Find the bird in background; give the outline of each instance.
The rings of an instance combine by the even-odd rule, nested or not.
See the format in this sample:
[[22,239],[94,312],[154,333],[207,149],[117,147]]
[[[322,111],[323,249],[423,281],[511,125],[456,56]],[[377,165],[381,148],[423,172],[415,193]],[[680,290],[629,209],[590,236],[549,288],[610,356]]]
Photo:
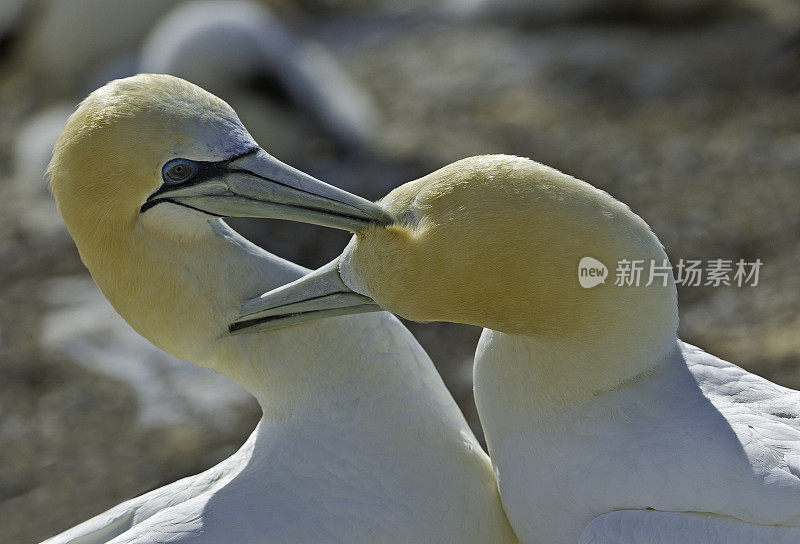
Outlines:
[[[115,309],[138,332],[168,353],[232,377],[258,399],[264,413],[255,431],[238,452],[212,469],[135,498],[47,541],[51,544],[238,543],[318,542],[513,543],[517,541],[502,509],[492,467],[424,350],[396,318],[386,313],[336,318],[258,334],[230,334],[228,329],[243,301],[300,277],[306,270],[257,248],[228,227],[221,218],[235,216],[293,219],[354,231],[391,219],[381,207],[337,189],[278,161],[258,146],[227,103],[185,80],[163,75],[140,75],[110,82],[87,97],[70,118],[56,144],[48,172],[54,199],[87,269]],[[368,300],[360,295],[342,293],[348,301]]]
[[[303,278],[247,302],[230,329],[239,333],[295,327],[333,312],[390,311],[413,321],[447,321],[484,327],[474,358],[474,394],[506,513],[521,542],[557,544],[589,543],[800,542],[800,392],[781,387],[677,339],[677,291],[664,248],[644,220],[610,195],[582,181],[525,158],[497,155],[467,158],[395,189],[379,202],[392,221],[381,221],[358,231],[339,258]],[[585,289],[578,280],[578,265],[585,256],[607,264],[637,260],[670,270],[663,280],[637,286],[607,282]]]
[[285,114],[286,106],[269,108],[269,102],[258,91],[258,86],[268,86],[295,107],[294,118],[299,113],[307,115],[311,124],[316,125],[317,137],[326,136],[343,150],[362,151],[374,144],[379,123],[377,110],[370,96],[351,79],[333,56],[326,49],[290,30],[271,14],[265,6],[247,1],[198,0],[181,4],[161,18],[145,38],[139,54],[138,68],[141,72],[170,74],[189,80],[212,92],[232,97],[235,108],[246,108],[245,119],[251,119],[257,124],[255,136],[269,138],[271,144],[289,148],[286,131],[275,130],[278,123],[290,125],[298,121]]

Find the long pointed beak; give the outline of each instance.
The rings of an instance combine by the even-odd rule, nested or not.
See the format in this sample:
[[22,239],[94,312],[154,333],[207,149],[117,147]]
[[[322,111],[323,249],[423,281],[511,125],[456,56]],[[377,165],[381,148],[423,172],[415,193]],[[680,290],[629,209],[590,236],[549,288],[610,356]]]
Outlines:
[[239,317],[228,327],[232,333],[253,332],[280,328],[303,322],[329,317],[351,314],[381,311],[380,307],[370,298],[352,291],[341,279],[338,268],[339,262],[338,258],[319,269],[293,282],[275,289],[247,302],[241,307]]
[[370,224],[387,224],[393,221],[391,215],[378,205],[325,183],[277,160],[262,149],[258,148],[232,160],[215,163],[197,162],[198,173],[190,181],[180,184],[165,184],[148,198],[143,207],[143,211],[161,202],[170,202],[222,217],[251,217],[285,219],[358,232]]

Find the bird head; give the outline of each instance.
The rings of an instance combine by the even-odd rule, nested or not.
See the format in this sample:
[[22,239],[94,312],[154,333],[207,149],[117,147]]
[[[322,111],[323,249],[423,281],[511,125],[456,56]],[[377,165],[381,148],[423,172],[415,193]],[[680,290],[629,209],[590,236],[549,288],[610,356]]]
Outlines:
[[170,352],[186,358],[194,337],[212,337],[228,333],[222,316],[234,311],[254,286],[225,280],[224,273],[233,269],[236,256],[223,253],[231,246],[213,243],[229,234],[220,234],[219,218],[231,216],[293,219],[354,231],[376,222],[390,222],[387,213],[377,205],[330,186],[276,160],[257,145],[227,103],[189,82],[172,76],[143,74],[110,82],[87,97],[69,119],[56,144],[48,173],[56,204],[90,272],[111,303],[139,332]]
[[[396,221],[387,225],[375,224],[357,233],[342,255],[330,265],[304,278],[247,303],[233,329],[243,331],[276,327],[324,315],[338,305],[342,312],[348,304],[357,312],[369,301],[342,299],[350,290],[401,316],[416,321],[446,321],[477,325],[501,332],[563,342],[600,343],[617,336],[609,334],[612,328],[640,338],[643,345],[668,333],[674,335],[677,324],[676,291],[671,269],[649,281],[650,266],[663,267],[668,260],[662,246],[647,224],[620,201],[586,183],[528,159],[501,155],[467,158],[395,189],[379,202]],[[581,283],[580,263],[586,256],[608,268],[606,281],[590,286]],[[613,277],[619,262],[640,262],[643,266],[639,285],[616,284]]]

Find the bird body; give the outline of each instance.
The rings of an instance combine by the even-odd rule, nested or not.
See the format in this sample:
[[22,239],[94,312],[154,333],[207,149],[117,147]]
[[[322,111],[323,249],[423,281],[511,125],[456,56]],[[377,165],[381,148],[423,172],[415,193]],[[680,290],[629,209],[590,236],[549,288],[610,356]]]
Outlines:
[[[534,364],[537,353],[524,345],[528,339],[485,330],[476,356],[476,399],[498,476],[506,511],[522,541],[576,542],[584,529],[597,516],[620,509],[650,509],[662,512],[710,512],[750,523],[800,528],[800,393],[772,383],[690,345],[677,341],[672,349],[653,369],[631,382],[579,402],[560,405],[538,398],[536,388],[513,384],[520,376],[503,360],[513,357],[513,365]],[[491,394],[501,388],[506,401],[501,406]],[[656,535],[657,522],[650,527]]]
[[134,329],[167,352],[233,378],[257,398],[264,412],[257,429],[237,453],[210,470],[133,499],[47,542],[51,544],[127,544],[329,542],[510,543],[517,541],[502,510],[491,465],[423,349],[392,315],[347,316],[265,334],[233,335],[227,331],[242,301],[301,276],[304,269],[259,249],[227,226],[219,216],[311,217],[332,209],[337,217],[320,222],[350,228],[368,217],[381,218],[383,211],[366,201],[352,198],[280,162],[259,149],[228,105],[196,86],[170,76],[142,75],[109,83],[86,99],[71,117],[57,143],[48,173],[56,202],[86,266],[109,301]]
[[475,398],[506,512],[521,542],[559,544],[582,542],[680,542],[704,540],[743,544],[759,534],[764,542],[794,542],[800,529],[800,393],[776,385],[677,340],[677,291],[671,272],[635,285],[608,281],[586,288],[579,281],[579,264],[585,256],[610,266],[628,259],[670,270],[666,252],[647,224],[626,206],[593,186],[527,159],[503,155],[467,158],[394,190],[380,202],[395,221],[361,229],[335,263],[244,304],[240,320],[260,329],[313,319],[311,312],[285,318],[294,308],[314,306],[317,316],[338,306],[319,285],[334,285],[338,294],[349,289],[404,317],[421,321],[443,320],[484,326],[473,367]]
[[[260,364],[273,364],[272,355],[279,354],[287,372],[286,380],[273,386],[292,394],[278,398],[270,395],[262,421],[240,451],[207,472],[180,481],[123,504],[47,543],[85,542],[142,543],[303,542],[450,542],[454,537],[467,542],[514,542],[498,500],[490,465],[422,349],[409,353],[405,345],[412,337],[389,315],[377,314],[360,323],[347,316],[315,331],[296,331],[261,352]],[[317,341],[335,343],[341,347],[320,350],[316,366],[308,364]]]

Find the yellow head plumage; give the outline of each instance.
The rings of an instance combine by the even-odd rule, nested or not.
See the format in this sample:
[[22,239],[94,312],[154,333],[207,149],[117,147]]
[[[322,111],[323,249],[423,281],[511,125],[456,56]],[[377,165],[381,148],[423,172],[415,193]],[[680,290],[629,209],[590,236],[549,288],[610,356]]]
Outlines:
[[141,74],[137,76],[113,81],[90,94],[70,117],[55,146],[48,174],[55,199],[73,237],[112,235],[110,224],[130,230],[136,223],[139,209],[146,199],[161,183],[161,166],[173,157],[195,157],[206,160],[218,160],[230,157],[255,144],[242,125],[232,108],[219,98],[184,80],[167,75]]
[[[162,184],[162,166],[175,156],[204,161],[220,161],[257,146],[227,103],[191,83],[171,76],[144,74],[111,82],[89,95],[71,116],[57,142],[48,171],[51,187],[59,210],[87,268],[110,302],[133,327],[159,346],[175,354],[202,363],[202,358],[192,350],[202,350],[202,341],[223,334],[229,315],[220,315],[223,310],[233,312],[240,301],[236,289],[252,290],[253,286],[227,286],[222,276],[214,278],[209,266],[209,277],[197,277],[187,262],[204,259],[216,247],[208,215],[175,205],[156,206],[143,215],[139,212],[148,197]],[[217,299],[202,292],[204,288],[220,295]],[[230,308],[223,308],[226,295],[230,295]]]
[[[613,271],[620,259],[652,261],[661,266],[667,255],[646,223],[621,202],[586,183],[528,159],[500,155],[464,159],[391,191],[381,202],[399,221],[387,228],[375,227],[357,235],[344,254],[340,268],[343,279],[354,289],[373,298],[381,306],[404,317],[419,321],[448,321],[478,325],[503,332],[542,338],[576,339],[581,342],[601,342],[607,338],[610,324],[636,328],[638,324],[658,323],[657,328],[675,332],[677,322],[675,286],[671,277],[664,287],[659,280],[648,287],[642,286],[648,279],[646,270],[640,287],[614,286]],[[587,290],[578,282],[578,262],[587,255],[601,261],[610,269],[610,281]],[[640,335],[644,342],[651,335],[643,330]]]

